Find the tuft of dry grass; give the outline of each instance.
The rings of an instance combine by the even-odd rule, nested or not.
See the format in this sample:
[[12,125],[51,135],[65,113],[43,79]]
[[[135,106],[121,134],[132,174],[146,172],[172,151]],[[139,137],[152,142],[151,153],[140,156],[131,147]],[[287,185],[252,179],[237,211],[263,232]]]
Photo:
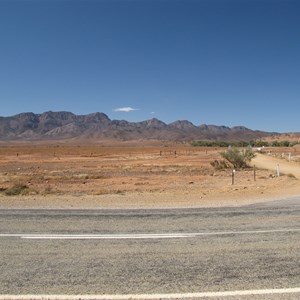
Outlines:
[[293,179],[297,179],[295,175],[291,173],[289,173],[285,175],[288,176],[286,177]]
[[28,194],[29,191],[29,187],[27,185],[21,184],[16,184],[9,188],[4,191],[5,195],[10,196],[20,195],[24,195]]

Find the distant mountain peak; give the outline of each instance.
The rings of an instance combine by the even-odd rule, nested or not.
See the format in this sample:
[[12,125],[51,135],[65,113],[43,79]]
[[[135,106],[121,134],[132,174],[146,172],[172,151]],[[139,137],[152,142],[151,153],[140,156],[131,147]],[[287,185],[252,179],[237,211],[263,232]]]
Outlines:
[[193,123],[187,120],[177,120],[177,121],[170,123],[169,126],[171,126],[171,127],[183,130],[187,130],[197,128]]
[[244,131],[245,130],[249,130],[247,127],[243,126],[233,126],[235,127],[231,127],[231,129]]
[[82,116],[84,117],[86,121],[99,122],[109,122],[111,121],[109,117],[105,114],[104,113],[96,112],[97,113],[93,113],[86,115]]
[[167,126],[166,123],[165,123],[160,120],[156,118],[152,118],[152,119],[146,121],[147,125],[151,127],[152,126],[159,127],[163,127]]

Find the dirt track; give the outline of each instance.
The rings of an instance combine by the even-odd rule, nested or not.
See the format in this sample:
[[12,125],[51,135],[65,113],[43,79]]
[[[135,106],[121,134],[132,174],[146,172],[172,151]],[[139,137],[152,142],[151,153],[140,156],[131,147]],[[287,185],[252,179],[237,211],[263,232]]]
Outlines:
[[300,179],[300,165],[291,161],[290,162],[282,159],[275,158],[270,156],[259,154],[257,154],[257,155],[253,161],[253,162],[257,167],[266,169],[271,170],[277,170],[277,164],[279,164],[280,170],[281,173],[288,174],[292,174],[298,179]]

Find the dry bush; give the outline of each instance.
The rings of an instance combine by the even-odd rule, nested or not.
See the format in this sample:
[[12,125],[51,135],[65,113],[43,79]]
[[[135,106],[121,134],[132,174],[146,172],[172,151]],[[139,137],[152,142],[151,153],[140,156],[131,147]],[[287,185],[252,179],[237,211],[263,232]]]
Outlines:
[[289,178],[293,179],[297,179],[295,175],[291,173],[288,173],[286,176]]
[[229,169],[230,167],[230,165],[224,160],[216,160],[212,162],[211,161],[211,166],[214,167],[215,170],[220,170]]
[[4,191],[5,195],[9,196],[22,195],[28,194],[29,190],[29,187],[27,185],[21,184],[15,184],[13,187],[9,188]]

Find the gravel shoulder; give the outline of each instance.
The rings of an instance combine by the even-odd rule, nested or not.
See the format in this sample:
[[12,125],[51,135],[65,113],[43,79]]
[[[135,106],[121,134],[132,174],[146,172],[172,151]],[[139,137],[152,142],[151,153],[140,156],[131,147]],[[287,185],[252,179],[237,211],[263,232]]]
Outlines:
[[168,208],[194,208],[217,207],[235,207],[283,199],[300,195],[300,189],[297,181],[287,182],[284,188],[284,180],[274,187],[259,186],[255,187],[250,190],[245,190],[243,186],[228,189],[212,191],[210,195],[203,196],[202,190],[196,190],[188,192],[161,192],[151,193],[147,192],[135,193],[130,193],[122,195],[49,195],[43,196],[39,195],[25,196],[0,196],[0,209],[145,209]]

